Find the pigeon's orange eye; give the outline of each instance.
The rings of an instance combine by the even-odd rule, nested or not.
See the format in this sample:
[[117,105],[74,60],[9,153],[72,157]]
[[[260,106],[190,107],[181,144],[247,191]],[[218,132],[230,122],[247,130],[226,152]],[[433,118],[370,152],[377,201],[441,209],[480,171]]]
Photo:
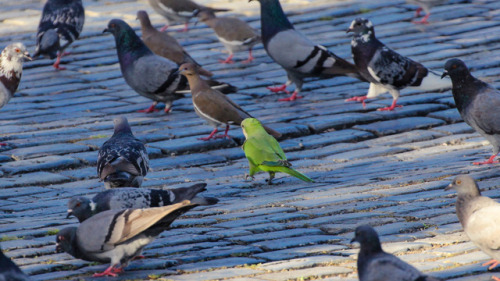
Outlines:
[[20,51],[20,49],[16,48],[15,50],[18,54]]
[[114,22],[113,24],[110,24],[111,29],[112,28],[116,27],[115,26]]
[[457,180],[456,183],[456,184],[460,185],[462,183],[461,180]]
[[455,69],[457,68],[457,65],[453,65],[452,68]]
[[77,207],[81,206],[81,203],[77,203],[76,206]]

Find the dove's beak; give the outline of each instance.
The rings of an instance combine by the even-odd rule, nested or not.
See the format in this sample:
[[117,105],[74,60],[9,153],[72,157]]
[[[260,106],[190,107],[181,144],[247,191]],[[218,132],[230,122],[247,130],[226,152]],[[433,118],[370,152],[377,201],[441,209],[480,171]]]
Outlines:
[[179,69],[177,70],[171,74],[178,76],[176,75],[181,75],[182,73],[183,72]]
[[453,189],[454,185],[453,187],[453,183],[451,183],[447,186],[446,186],[444,190],[447,191]]
[[25,52],[24,54],[24,58],[27,60],[31,61],[34,59],[30,56],[29,52]]
[[441,74],[441,79],[442,79],[447,76],[449,76],[449,75],[448,71],[444,71],[442,75]]
[[70,208],[67,212],[66,220],[67,219],[68,219],[72,217],[73,215],[73,213],[71,209]]

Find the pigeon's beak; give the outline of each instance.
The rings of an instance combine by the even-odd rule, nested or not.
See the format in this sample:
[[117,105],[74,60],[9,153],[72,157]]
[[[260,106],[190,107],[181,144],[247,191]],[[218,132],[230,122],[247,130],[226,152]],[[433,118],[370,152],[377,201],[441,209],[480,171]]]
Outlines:
[[67,212],[66,220],[67,219],[68,219],[72,217],[73,215],[73,213],[71,209],[70,208]]
[[105,28],[102,33],[106,33],[111,31],[107,28]]
[[56,253],[62,253],[63,251],[60,245],[58,244],[60,243],[56,243]]
[[351,239],[350,242],[351,243],[357,242],[356,237],[355,237]]
[[353,30],[352,28],[349,28],[346,30],[346,34],[354,31]]
[[449,75],[448,71],[444,71],[442,75],[441,74],[441,79],[442,79],[447,76],[449,76]]
[[26,51],[24,54],[24,58],[27,60],[31,61],[34,59],[30,56],[29,52]]
[[454,187],[453,183],[450,183],[447,187],[446,186],[444,190],[447,191],[453,189]]

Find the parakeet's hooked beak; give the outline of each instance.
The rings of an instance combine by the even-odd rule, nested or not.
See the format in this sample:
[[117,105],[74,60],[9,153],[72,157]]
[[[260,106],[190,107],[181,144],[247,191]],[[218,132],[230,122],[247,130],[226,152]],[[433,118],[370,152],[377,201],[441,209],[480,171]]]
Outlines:
[[441,76],[441,80],[442,79],[447,76],[449,76],[449,75],[448,71],[445,70]]

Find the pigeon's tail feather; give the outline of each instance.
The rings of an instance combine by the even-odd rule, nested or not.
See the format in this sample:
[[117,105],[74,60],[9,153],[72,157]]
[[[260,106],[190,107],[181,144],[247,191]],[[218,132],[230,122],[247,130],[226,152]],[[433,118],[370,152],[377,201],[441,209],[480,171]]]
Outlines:
[[139,187],[142,183],[142,177],[136,176],[124,171],[118,171],[120,172],[113,173],[105,177],[104,180],[105,185],[111,187],[109,188],[122,187]]
[[422,80],[420,85],[413,88],[425,91],[444,89],[451,88],[452,84],[451,79],[448,78],[450,77],[446,77],[442,79],[440,75],[434,72],[429,70],[428,74]]
[[175,202],[180,202],[184,200],[190,200],[196,196],[199,193],[206,190],[206,183],[198,183],[189,187],[185,187],[173,189],[169,190],[174,193],[176,200],[173,201]]
[[49,59],[54,59],[57,55],[57,51],[58,51],[60,47],[59,40],[59,36],[55,30],[53,29],[49,29],[43,34],[41,39],[39,43],[39,48],[37,48],[37,50],[35,54],[39,55],[40,54],[46,54],[51,58]]
[[267,133],[268,133],[274,137],[276,138],[280,138],[282,135],[282,134],[273,129],[268,127],[264,125],[263,126]]
[[[322,75],[333,77],[338,76],[346,76],[358,79],[362,81],[367,82],[367,80],[361,76],[355,65],[339,57],[335,56],[335,63],[330,67],[323,70]],[[334,56],[333,53],[332,56]]]
[[281,166],[283,167],[276,167],[276,170],[280,172],[283,172],[300,179],[303,181],[308,182],[313,182],[315,181],[305,175],[291,168]]
[[214,205],[220,201],[216,198],[210,197],[196,197],[191,200],[192,205],[193,204],[199,205],[201,206],[205,206]]

